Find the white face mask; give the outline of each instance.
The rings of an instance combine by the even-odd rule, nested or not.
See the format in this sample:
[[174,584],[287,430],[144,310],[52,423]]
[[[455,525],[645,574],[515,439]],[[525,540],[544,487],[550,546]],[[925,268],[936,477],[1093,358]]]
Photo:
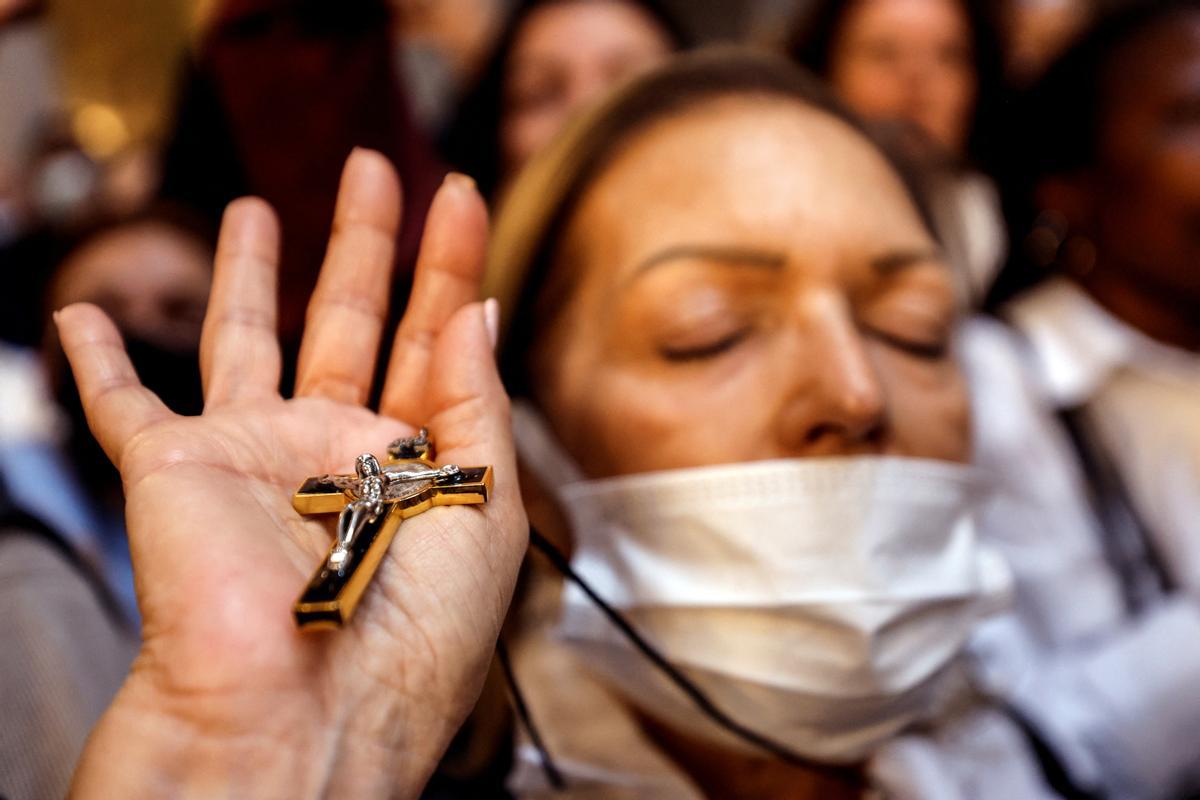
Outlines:
[[[545,486],[554,487],[571,524],[575,547],[570,566],[736,723],[801,756],[831,763],[857,762],[908,725],[933,715],[946,695],[957,657],[978,620],[1004,606],[1012,580],[1004,561],[977,543],[972,513],[979,494],[970,468],[952,463],[885,457],[774,460],[642,474],[594,481],[585,480],[528,405],[513,408],[520,453]],[[635,706],[679,730],[735,747],[748,745],[707,716],[640,653],[575,585],[566,585],[558,634]]]

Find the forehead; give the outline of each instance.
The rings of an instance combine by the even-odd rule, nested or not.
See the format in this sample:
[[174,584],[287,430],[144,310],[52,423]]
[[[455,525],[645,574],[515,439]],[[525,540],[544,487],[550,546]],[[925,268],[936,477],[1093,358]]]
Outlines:
[[716,100],[653,124],[633,137],[585,192],[565,234],[568,245],[575,253],[581,247],[602,253],[609,268],[621,272],[662,244],[737,243],[776,248],[791,254],[874,246],[918,247],[930,245],[930,238],[900,178],[877,149],[851,126],[827,113],[793,100],[770,97],[731,97]]
[[1113,53],[1104,66],[1101,77],[1103,94],[1100,110],[1102,121],[1098,142],[1102,154],[1119,158],[1132,154],[1145,154],[1148,145],[1157,145],[1152,132],[1160,123],[1163,116],[1180,107],[1193,107],[1200,94],[1200,12],[1190,11],[1172,15],[1153,24]]
[[624,46],[666,46],[665,36],[657,21],[641,8],[624,0],[563,0],[545,4],[535,9],[522,21],[514,39],[513,55],[518,64],[521,58],[543,55],[577,55]]
[[83,248],[77,256],[82,260],[90,260],[94,262],[125,261],[132,257],[157,257],[166,253],[181,259],[189,258],[203,262],[205,258],[205,247],[191,235],[167,225],[154,222],[146,222],[131,225],[103,234]]
[[958,31],[967,28],[969,24],[962,4],[953,0],[859,0],[854,2],[846,14],[844,29],[849,32],[861,32],[860,26],[870,27],[872,33],[888,33],[894,35],[910,35],[915,32],[938,32],[946,30]]
[[85,290],[134,277],[140,287],[155,284],[206,284],[208,279],[208,257],[204,245],[187,234],[165,225],[147,221],[103,234],[70,256],[60,272],[60,280],[70,280],[76,288]]
[[1107,81],[1116,101],[1137,101],[1144,98],[1147,90],[1167,90],[1184,86],[1200,92],[1200,10],[1189,10],[1170,15],[1151,25],[1114,53],[1106,67]]

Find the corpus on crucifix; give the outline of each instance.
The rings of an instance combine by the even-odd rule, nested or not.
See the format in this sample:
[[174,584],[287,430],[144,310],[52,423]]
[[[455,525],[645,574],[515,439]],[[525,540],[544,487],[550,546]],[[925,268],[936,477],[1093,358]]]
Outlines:
[[369,452],[358,456],[355,475],[327,475],[308,478],[294,496],[293,507],[302,514],[339,513],[336,536],[330,550],[293,607],[297,625],[303,630],[342,627],[350,618],[403,520],[436,506],[486,503],[492,484],[492,467],[435,466],[433,442],[424,428],[416,436],[396,440],[389,445],[387,459],[382,463]]

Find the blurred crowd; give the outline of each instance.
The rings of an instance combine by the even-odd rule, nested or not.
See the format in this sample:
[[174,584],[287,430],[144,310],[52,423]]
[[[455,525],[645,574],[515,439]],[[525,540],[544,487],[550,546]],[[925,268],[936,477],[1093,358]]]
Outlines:
[[[693,3],[650,0],[212,0],[180,65],[166,136],[105,146],[113,110],[68,108],[61,97],[51,2],[0,0],[0,572],[0,797],[62,795],[90,727],[111,699],[136,649],[139,628],[119,475],[90,434],[49,314],[71,302],[94,302],[115,320],[139,375],[176,412],[201,413],[198,353],[218,228],[229,201],[253,193],[273,205],[282,225],[279,331],[285,354],[297,353],[346,158],[358,146],[381,151],[399,172],[405,197],[390,304],[393,324],[405,307],[427,210],[449,170],[472,177],[494,214],[485,291],[502,303],[501,369],[511,395],[529,519],[682,676],[666,680],[548,560],[531,556],[506,628],[513,664],[491,671],[481,699],[427,790],[429,797],[858,797],[863,787],[811,764],[870,764],[866,781],[887,797],[1148,799],[1200,797],[1200,4],[1191,0],[815,0]],[[823,476],[808,471],[807,457],[839,458],[849,492],[831,512]],[[772,489],[737,492],[748,462],[784,460]],[[679,684],[697,688],[764,742],[680,699]],[[914,464],[855,465],[862,454],[910,457]],[[806,530],[832,530],[827,542],[806,541]]]

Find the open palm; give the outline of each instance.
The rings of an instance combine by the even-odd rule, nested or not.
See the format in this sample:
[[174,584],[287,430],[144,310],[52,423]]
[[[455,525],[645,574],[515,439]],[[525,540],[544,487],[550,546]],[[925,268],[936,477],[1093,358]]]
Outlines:
[[[201,348],[206,410],[200,417],[177,417],[138,382],[113,324],[94,306],[73,306],[58,313],[59,329],[93,432],[121,470],[144,642],[129,679],[90,742],[75,782],[80,793],[100,784],[112,795],[112,758],[126,757],[131,736],[176,737],[189,762],[187,771],[212,787],[277,787],[280,793],[408,794],[418,790],[476,697],[515,583],[527,530],[517,488],[507,403],[493,360],[494,314],[476,302],[486,240],[486,213],[469,180],[451,176],[430,211],[410,304],[397,333],[379,414],[365,408],[383,329],[400,200],[397,178],[382,155],[358,150],[346,165],[327,257],[309,309],[293,399],[279,396],[281,357],[274,326],[278,229],[269,207],[254,199],[232,204],[223,223]],[[290,607],[330,545],[330,522],[301,517],[292,509],[291,496],[306,476],[350,471],[359,452],[384,453],[388,442],[428,425],[443,463],[495,466],[495,486],[487,506],[435,508],[404,523],[348,628],[338,632],[298,633]],[[146,788],[145,776],[125,776],[122,789]]]

